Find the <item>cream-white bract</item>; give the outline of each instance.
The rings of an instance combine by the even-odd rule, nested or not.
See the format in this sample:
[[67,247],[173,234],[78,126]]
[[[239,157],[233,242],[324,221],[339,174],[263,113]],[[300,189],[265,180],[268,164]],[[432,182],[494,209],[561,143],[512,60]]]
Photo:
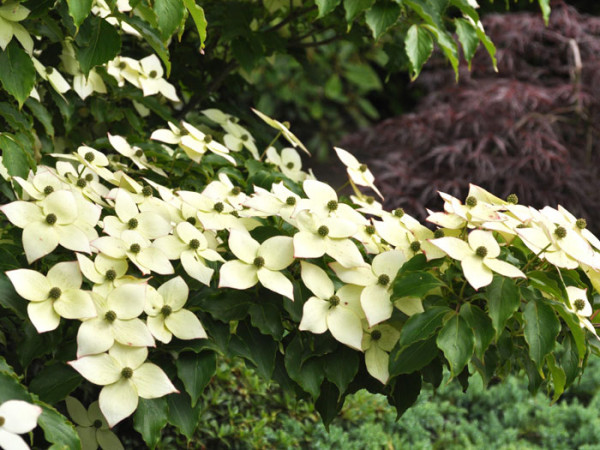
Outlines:
[[30,10],[25,7],[16,1],[9,1],[0,6],[0,47],[4,51],[14,36],[30,55],[33,51],[33,41],[27,30],[23,26],[18,23],[28,17]]
[[0,448],[7,450],[26,450],[30,448],[25,441],[18,435],[30,432],[37,426],[37,420],[44,410],[40,407],[21,400],[8,400],[0,405],[0,444]]
[[386,324],[382,324],[373,327],[365,332],[362,341],[362,347],[365,354],[365,363],[368,371],[374,378],[378,379],[381,383],[386,384],[389,378],[389,352],[392,350],[399,338],[400,332],[393,326]]
[[383,196],[374,183],[375,178],[366,165],[359,162],[354,155],[343,149],[337,147],[333,147],[337,155],[341,162],[346,166],[348,175],[354,183],[361,186],[370,187],[383,201]]
[[286,140],[294,147],[299,147],[306,153],[310,156],[310,152],[308,150],[300,140],[290,131],[289,127],[275,119],[270,118],[265,114],[255,109],[251,110],[262,119],[266,123],[273,128],[277,129]]
[[589,330],[594,336],[598,337],[594,326],[589,319],[593,312],[593,310],[587,296],[587,289],[583,289],[572,286],[567,286],[566,288],[569,304],[568,306],[571,311],[576,314],[579,319],[581,327]]

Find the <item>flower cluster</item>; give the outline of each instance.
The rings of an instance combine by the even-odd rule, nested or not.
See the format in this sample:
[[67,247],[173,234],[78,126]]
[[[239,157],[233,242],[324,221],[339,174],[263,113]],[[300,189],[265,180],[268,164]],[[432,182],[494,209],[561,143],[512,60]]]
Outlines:
[[[440,227],[434,232],[401,210],[385,211],[377,201],[358,190],[357,185],[375,188],[369,170],[345,150],[335,149],[347,169],[354,192],[351,205],[341,200],[333,188],[301,170],[301,158],[294,148],[264,150],[269,162],[281,170],[281,177],[267,188],[256,186],[248,193],[223,170],[199,191],[173,189],[153,180],[167,174],[147,159],[142,149],[130,145],[123,137],[108,135],[111,146],[140,171],[152,170],[155,178],[132,179],[115,160],[90,147],[82,146],[72,155],[62,155],[55,168],[41,167],[26,179],[13,177],[23,190],[23,198],[0,208],[14,225],[23,229],[23,248],[30,264],[48,255],[59,246],[76,253],[72,261],[58,262],[45,274],[25,268],[7,272],[17,292],[28,301],[28,315],[39,333],[57,329],[62,318],[80,321],[77,337],[77,358],[69,364],[90,382],[102,386],[98,406],[111,427],[134,412],[140,398],[156,398],[178,391],[160,367],[148,360],[149,348],[176,338],[185,340],[209,338],[195,312],[186,307],[189,294],[188,281],[214,287],[247,290],[258,285],[281,296],[282,301],[302,301],[302,316],[297,329],[319,334],[329,331],[335,340],[363,354],[367,371],[384,385],[389,379],[389,353],[399,339],[401,326],[394,316],[409,317],[425,311],[421,295],[396,295],[394,286],[405,263],[420,254],[426,261],[437,261],[436,276],[460,267],[466,283],[476,290],[491,284],[494,272],[505,277],[524,279],[531,264],[548,264],[562,269],[583,268],[595,284],[600,277],[600,241],[563,208],[537,210],[519,205],[513,197],[506,202],[473,185],[465,203],[443,193],[445,212],[431,213],[429,220]],[[207,110],[204,115],[223,130],[221,143],[209,131],[185,122],[154,131],[152,139],[179,148],[165,150],[170,156],[180,150],[194,163],[202,163],[208,152],[220,157],[225,168],[262,157],[253,138],[233,117],[216,110]],[[585,288],[569,285],[560,301],[595,335],[590,319],[592,311]],[[258,113],[294,147],[305,149],[286,125]],[[506,248],[517,239],[534,256],[527,262],[509,258]],[[269,223],[278,233],[260,239],[251,232]],[[71,401],[81,427],[93,420]],[[303,300],[293,286],[298,277],[311,295]],[[149,78],[139,82],[144,89],[159,89]],[[96,434],[97,441],[112,439],[106,435]],[[123,67],[123,79],[134,76]],[[159,276],[167,279],[158,286],[155,278]]]

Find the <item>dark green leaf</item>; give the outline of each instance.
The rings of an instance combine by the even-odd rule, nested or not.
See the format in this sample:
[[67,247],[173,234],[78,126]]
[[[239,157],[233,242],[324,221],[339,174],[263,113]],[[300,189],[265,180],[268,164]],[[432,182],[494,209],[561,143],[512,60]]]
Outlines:
[[204,11],[202,7],[198,6],[194,0],[183,0],[185,6],[189,12],[196,26],[199,35],[200,43],[200,49],[204,49],[204,43],[206,38],[206,34],[207,22],[205,16]]
[[31,130],[32,126],[32,121],[29,116],[25,114],[25,112],[14,107],[10,104],[6,102],[0,102],[0,115],[8,124],[11,127],[16,131],[21,131],[26,132]]
[[33,115],[43,126],[46,132],[50,137],[54,137],[55,132],[54,127],[52,123],[52,116],[46,108],[46,107],[36,100],[30,97],[24,104],[29,108]]
[[81,449],[81,443],[78,435],[73,425],[61,414],[55,409],[46,403],[40,402],[35,402],[43,408],[43,413],[38,419],[38,425],[43,429],[45,439],[50,443],[55,444],[49,449]]
[[344,0],[345,18],[348,23],[352,22],[358,15],[372,6],[375,0]]
[[187,438],[189,441],[193,436],[195,431],[199,423],[200,415],[202,409],[199,404],[194,408],[191,406],[190,397],[184,393],[172,394],[167,397],[168,405],[168,419],[169,423],[177,427]]
[[566,383],[566,376],[565,372],[561,367],[556,364],[555,358],[553,354],[546,355],[546,360],[550,374],[551,374],[554,389],[552,400],[553,403],[557,401],[564,391]]
[[408,296],[421,298],[431,290],[444,284],[428,272],[413,272],[406,274],[399,274],[393,282],[393,290],[392,301],[402,297]]
[[412,25],[407,33],[405,41],[405,49],[411,63],[412,73],[411,77],[413,80],[417,78],[423,65],[429,58],[433,50],[433,41],[430,33],[424,28],[416,25]]
[[560,285],[558,280],[550,276],[547,272],[539,271],[532,271],[527,273],[527,278],[530,285],[538,289],[543,292],[548,294],[556,300],[561,300],[559,299],[565,298],[566,292],[564,292]]
[[586,342],[585,331],[580,325],[580,320],[577,315],[567,308],[565,304],[552,300],[548,300],[548,302],[552,307],[561,317],[565,322],[571,331],[571,335],[575,342],[580,360],[584,358],[587,351]]
[[382,85],[378,75],[370,65],[366,64],[349,64],[344,67],[344,75],[346,79],[357,86],[363,91],[378,90],[382,90]]
[[399,4],[388,2],[377,2],[372,8],[367,11],[365,16],[366,22],[372,33],[374,38],[377,39],[393,25],[395,24],[399,17],[401,10]]
[[304,362],[302,360],[303,354],[305,350],[301,334],[297,334],[290,343],[285,350],[285,355],[284,364],[290,378],[297,383],[316,400],[320,394],[320,388],[325,376],[322,364],[320,360],[316,358],[312,358]]
[[10,175],[26,178],[30,169],[27,156],[24,149],[9,135],[3,132],[0,136],[0,148],[2,151],[2,162]]
[[259,330],[250,326],[245,322],[241,322],[237,328],[237,334],[233,336],[230,343],[230,347],[232,352],[249,360],[256,366],[258,373],[267,380],[270,379],[274,369],[275,357],[277,350],[277,343],[271,338],[262,334]]
[[479,44],[479,39],[474,25],[466,19],[458,18],[454,20],[456,28],[456,32],[463,49],[464,56],[468,63],[469,71],[471,68],[471,61]]
[[167,423],[168,410],[166,397],[161,397],[154,399],[148,399],[140,398],[138,405],[133,418],[133,425],[135,430],[139,432],[147,445],[151,448],[155,448],[161,438],[162,430]]
[[328,429],[330,422],[337,416],[344,402],[339,400],[341,394],[337,387],[332,383],[325,381],[321,387],[320,394],[315,403],[315,407],[319,413],[326,428]]
[[345,346],[340,346],[336,351],[325,356],[323,362],[326,378],[335,384],[339,390],[340,395],[344,393],[350,383],[354,378],[358,372],[360,360],[358,353]]
[[437,345],[443,352],[450,365],[451,373],[453,377],[459,375],[470,359],[473,353],[475,344],[475,338],[471,329],[465,320],[459,315],[453,315],[444,325],[438,335],[437,340]]
[[284,331],[281,314],[278,308],[268,303],[260,302],[262,303],[254,303],[249,310],[252,325],[256,327],[264,334],[273,336],[278,342],[282,338]]
[[180,353],[177,359],[176,364],[178,376],[183,383],[186,391],[191,397],[191,406],[194,406],[216,370],[216,356],[214,352],[210,351],[205,351],[197,354],[188,352]]
[[467,322],[474,334],[475,338],[475,354],[482,360],[485,351],[491,343],[495,335],[493,326],[490,317],[478,307],[474,305],[466,303],[461,307],[460,314]]
[[36,72],[31,58],[19,45],[14,38],[7,46],[4,51],[0,51],[0,81],[4,89],[18,101],[20,108],[28,97],[33,88],[36,78]]
[[399,340],[398,345],[402,347],[412,344],[413,342],[429,338],[438,328],[442,326],[443,319],[446,314],[452,311],[450,308],[442,306],[437,306],[429,309],[422,313],[415,314],[408,319],[406,323],[402,327]]
[[315,4],[317,5],[319,13],[318,18],[324,17],[326,15],[330,13],[340,4],[341,0],[315,0]]
[[560,330],[560,323],[552,307],[543,300],[534,299],[527,304],[523,313],[524,323],[524,333],[525,339],[529,347],[529,354],[532,360],[536,363],[538,370],[541,370],[545,356],[553,350],[556,339]]
[[400,374],[409,374],[418,370],[426,366],[435,358],[438,353],[435,336],[428,339],[415,342],[405,347],[401,347],[397,344],[390,353],[389,368],[390,378]]
[[198,305],[203,311],[207,311],[215,318],[223,322],[229,322],[233,320],[240,320],[247,316],[248,310],[252,303],[248,293],[241,291],[228,292],[222,291],[215,295],[210,295],[201,294],[193,299],[194,304]]
[[69,15],[72,17],[76,27],[79,27],[88,16],[91,11],[93,0],[67,0],[69,11]]
[[560,364],[565,372],[566,378],[566,387],[570,386],[580,374],[580,360],[576,344],[573,336],[567,334],[563,342],[563,347],[564,351],[560,358]]
[[397,415],[396,420],[398,420],[417,400],[421,390],[422,383],[421,376],[418,372],[414,372],[414,373],[398,376],[393,379],[391,392],[388,394],[387,399],[390,404],[396,408]]
[[519,307],[520,301],[520,297],[518,289],[514,282],[511,278],[500,276],[494,276],[492,283],[487,287],[486,294],[488,301],[488,313],[492,321],[493,326],[496,331],[496,340],[501,333],[507,321]]
[[75,51],[76,57],[84,74],[88,74],[91,69],[96,66],[101,65],[113,59],[118,55],[121,48],[121,39],[116,29],[105,20],[95,16],[90,16],[82,25],[75,39]]
[[153,8],[156,14],[158,22],[158,27],[161,33],[163,41],[167,41],[171,37],[178,27],[181,22],[185,12],[185,8],[183,4],[182,0],[155,0]]
[[434,388],[438,388],[443,380],[443,373],[444,375],[443,367],[441,362],[441,358],[434,358],[429,364],[421,369],[421,373],[424,381],[431,384]]
[[138,17],[120,14],[116,16],[130,25],[139,32],[148,44],[149,44],[165,65],[167,78],[170,74],[171,68],[171,63],[169,57],[169,52],[163,42],[161,37],[153,27],[143,20]]
[[45,367],[32,379],[29,385],[30,391],[37,394],[41,400],[51,404],[57,403],[61,401],[78,386],[83,380],[79,373],[66,364],[56,363]]

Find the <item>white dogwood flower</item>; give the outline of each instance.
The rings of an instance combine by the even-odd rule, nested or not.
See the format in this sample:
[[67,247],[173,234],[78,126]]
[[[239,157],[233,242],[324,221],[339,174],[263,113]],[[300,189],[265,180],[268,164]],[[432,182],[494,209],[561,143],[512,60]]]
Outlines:
[[44,410],[40,407],[21,400],[8,400],[0,405],[0,448],[7,450],[28,450],[30,446],[18,435],[27,433],[33,430],[37,425],[37,420]]
[[62,262],[53,266],[45,276],[38,272],[28,269],[19,269],[5,272],[20,296],[29,301],[27,310],[31,321],[39,333],[53,330],[57,328],[61,317],[68,319],[85,319],[95,317],[96,311],[89,292],[80,289],[83,280],[77,262]]
[[290,131],[289,126],[276,120],[269,117],[263,113],[253,108],[252,107],[252,111],[262,119],[266,123],[273,128],[277,129],[286,140],[294,147],[298,147],[310,156],[310,152],[308,150],[300,140]]
[[293,286],[290,280],[280,272],[294,261],[294,252],[292,238],[285,236],[275,236],[265,240],[261,245],[246,232],[239,230],[231,230],[229,238],[229,246],[231,250],[238,259],[226,262],[220,269],[220,276],[219,287],[231,287],[237,289],[247,289],[255,285],[259,282],[268,289],[293,300]]
[[98,400],[92,403],[87,410],[81,402],[74,397],[68,396],[65,400],[68,414],[76,426],[75,428],[82,444],[82,450],[86,450],[97,449],[99,445],[102,450],[124,450],[123,446],[116,434],[110,430],[106,421],[100,410]]
[[369,187],[378,194],[378,195],[383,200],[383,196],[374,183],[375,178],[366,165],[359,162],[354,155],[343,149],[337,147],[333,147],[337,155],[341,162],[346,166],[348,175],[353,182],[361,186]]
[[389,378],[389,352],[392,350],[399,338],[400,332],[393,326],[386,324],[382,324],[374,327],[364,334],[362,342],[362,347],[365,354],[365,363],[368,371],[374,378],[378,379],[381,383],[386,384]]
[[99,396],[99,406],[110,427],[121,421],[133,413],[138,405],[139,397],[149,399],[161,397],[171,393],[178,392],[162,369],[155,364],[146,362],[148,351],[146,347],[126,347],[116,343],[107,353],[85,356],[68,363],[85,378],[95,384],[103,386]]

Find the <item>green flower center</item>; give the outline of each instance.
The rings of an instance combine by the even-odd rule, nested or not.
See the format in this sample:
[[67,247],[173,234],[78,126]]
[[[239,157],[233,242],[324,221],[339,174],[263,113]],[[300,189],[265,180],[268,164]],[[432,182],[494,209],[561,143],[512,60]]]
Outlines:
[[330,211],[334,211],[338,209],[338,202],[334,200],[330,200],[327,204],[327,209]]
[[84,156],[84,159],[89,162],[92,162],[95,158],[95,157],[94,153],[90,151],[91,152],[87,152]]
[[87,182],[89,182],[93,181],[94,178],[92,174],[89,173],[84,176],[86,177],[84,177]]
[[329,229],[327,226],[323,225],[318,228],[317,232],[320,236],[325,237],[329,234]]
[[480,247],[477,247],[476,252],[475,250],[476,255],[482,258],[483,258],[487,255],[488,251],[486,247],[482,246],[478,246]]
[[292,196],[290,196],[286,198],[286,203],[288,206],[292,206],[296,204],[296,198]]
[[87,183],[87,181],[85,179],[81,178],[79,178],[76,183],[76,186],[80,188],[82,188],[86,187]]
[[520,223],[522,224],[519,224],[515,227],[519,229],[527,228],[527,225]]
[[245,142],[246,141],[248,141],[249,137],[247,134],[243,134],[240,138],[241,140]]
[[50,225],[54,225],[55,224],[57,220],[57,216],[55,214],[51,213],[47,215],[45,219],[46,223]]
[[189,247],[194,250],[198,249],[200,246],[200,241],[197,239],[192,239],[189,243]]
[[161,313],[165,318],[169,316],[172,312],[172,307],[168,305],[164,305],[161,309]]
[[340,298],[336,295],[334,295],[328,300],[331,305],[331,307],[335,307],[339,305],[340,301]]
[[157,76],[157,72],[154,70],[153,70],[149,73],[149,77],[152,78],[156,78]]
[[54,69],[51,67],[47,67],[46,70],[47,75],[49,75],[53,73]]
[[478,202],[476,198],[472,196],[468,196],[466,200],[466,205],[470,207],[472,207],[476,206]]
[[134,155],[139,158],[140,157],[142,157],[144,155],[143,150],[139,149],[135,151]]
[[102,421],[98,419],[97,419],[93,422],[93,426],[98,429],[102,427]]
[[5,423],[5,418],[1,416],[0,417],[0,427],[2,427]]
[[281,123],[283,124],[282,125],[287,129],[289,129],[291,125],[289,121],[285,121]]
[[410,243],[410,247],[411,251],[416,252],[417,252],[421,249],[421,245],[420,242],[416,241],[414,241]]
[[438,229],[434,231],[434,238],[441,238],[445,236],[445,234],[443,230],[442,229]]
[[359,169],[360,172],[366,172],[368,168],[366,164],[360,164]]
[[240,217],[238,211],[232,211],[230,214],[235,217],[238,218]]
[[576,220],[576,225],[578,229],[582,230],[586,228],[587,227],[587,223],[585,219],[581,218],[580,218]]
[[117,314],[113,311],[111,310],[106,312],[104,317],[107,322],[112,323],[116,320],[117,316]]
[[185,220],[192,225],[196,225],[197,220],[196,219],[195,217],[189,217]]
[[294,163],[290,162],[289,161],[286,165],[287,168],[289,169],[293,169],[294,167]]
[[152,196],[153,192],[153,190],[151,186],[150,186],[147,185],[143,187],[142,192],[142,193],[144,197],[148,197]]
[[126,67],[126,63],[124,62],[120,62],[118,66],[118,67],[120,70],[124,70]]
[[208,144],[212,142],[213,138],[210,134],[206,134],[208,135],[205,135],[203,139],[206,144]]
[[381,339],[382,335],[380,331],[378,330],[374,330],[371,334],[371,339],[376,341],[380,339]]
[[117,275],[115,270],[111,269],[110,269],[106,271],[105,276],[108,281],[113,281],[116,279]]
[[139,244],[135,243],[133,244],[131,244],[130,249],[129,249],[131,253],[137,254],[138,253],[141,251],[141,247]]
[[126,379],[127,379],[131,378],[133,374],[133,370],[129,367],[124,367],[121,372],[121,376]]
[[54,188],[51,186],[49,185],[45,187],[43,191],[45,195],[48,195],[54,192]]
[[574,306],[577,311],[580,311],[584,309],[585,307],[585,301],[582,299],[578,299],[574,301]]
[[369,225],[365,227],[365,232],[369,235],[374,235],[376,233],[376,229],[373,225]]
[[373,204],[375,200],[374,197],[370,196],[368,196],[365,198],[365,202],[370,205],[372,205]]
[[554,233],[557,237],[559,239],[565,238],[567,234],[567,230],[563,227],[562,226],[558,226],[555,230]]
[[518,204],[518,202],[519,200],[517,195],[513,193],[509,195],[508,195],[506,199],[507,202],[511,204]]
[[224,208],[224,206],[222,202],[216,202],[213,207],[215,211],[217,211],[219,213],[223,212]]
[[390,277],[386,274],[381,274],[378,278],[377,284],[384,286],[386,286],[388,285],[390,281]]
[[241,192],[241,188],[237,186],[236,186],[232,188],[230,192],[233,196],[236,196],[240,194]]
[[400,218],[404,216],[405,214],[404,210],[402,208],[398,208],[393,211],[393,215],[398,218]]
[[59,299],[62,294],[62,292],[60,288],[58,287],[54,287],[50,289],[49,294],[49,298],[53,299],[54,300]]
[[254,259],[253,264],[255,266],[258,268],[260,268],[264,266],[265,262],[264,258],[259,256]]
[[129,230],[135,229],[137,228],[139,224],[137,219],[136,218],[132,218],[128,221],[127,225]]

